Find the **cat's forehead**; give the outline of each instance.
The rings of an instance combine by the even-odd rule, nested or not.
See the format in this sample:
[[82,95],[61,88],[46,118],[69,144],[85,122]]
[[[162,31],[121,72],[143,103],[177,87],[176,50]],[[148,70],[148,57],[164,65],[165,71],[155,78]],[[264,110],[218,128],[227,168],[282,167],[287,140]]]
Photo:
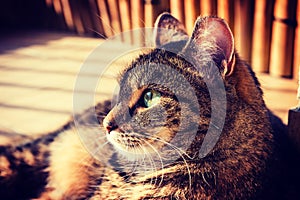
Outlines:
[[145,85],[162,82],[161,78],[162,79],[169,79],[169,81],[173,81],[172,79],[176,78],[175,74],[180,72],[175,69],[179,66],[183,65],[182,60],[175,54],[171,52],[167,51],[163,49],[155,49],[148,54],[142,54],[129,65],[121,74],[119,79],[119,83],[127,86],[131,86],[133,88],[139,88]]
[[192,65],[179,55],[173,52],[170,52],[163,49],[154,49],[153,51],[147,54],[143,54],[129,65],[122,73],[119,80],[120,88],[120,94],[126,99],[130,97],[134,92],[147,89],[152,89],[161,91],[165,92],[169,94],[179,94],[184,93],[188,94],[193,91],[197,87],[202,87],[202,84],[198,82],[201,81],[201,77],[197,72],[197,71]]

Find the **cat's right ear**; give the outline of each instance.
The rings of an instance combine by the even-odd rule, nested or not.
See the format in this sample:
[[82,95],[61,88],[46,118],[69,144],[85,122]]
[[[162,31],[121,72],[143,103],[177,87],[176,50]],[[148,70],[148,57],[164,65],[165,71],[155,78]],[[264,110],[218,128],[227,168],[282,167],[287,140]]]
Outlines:
[[189,41],[183,51],[184,54],[189,54],[198,61],[207,61],[209,57],[213,57],[214,62],[216,62],[218,66],[220,71],[224,77],[229,76],[233,73],[234,69],[235,61],[234,44],[234,40],[233,35],[227,23],[223,19],[216,17],[205,17],[203,18],[199,17],[196,22],[194,28],[192,35]]
[[165,12],[158,16],[155,23],[154,32],[154,42],[157,48],[168,43],[186,40],[189,38],[184,26],[180,21],[175,18],[169,13]]

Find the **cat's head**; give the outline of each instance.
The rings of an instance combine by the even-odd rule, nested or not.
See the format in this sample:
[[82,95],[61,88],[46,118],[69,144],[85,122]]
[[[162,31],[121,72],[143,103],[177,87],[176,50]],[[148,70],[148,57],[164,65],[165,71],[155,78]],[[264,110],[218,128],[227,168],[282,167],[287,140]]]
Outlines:
[[[212,132],[211,136],[215,137],[221,132],[224,121],[226,106],[226,95],[223,81],[232,73],[234,65],[234,47],[232,34],[227,24],[220,18],[213,17],[197,18],[191,38],[188,36],[182,24],[168,13],[164,13],[156,19],[154,39],[157,47],[149,53],[142,55],[127,67],[122,74],[120,80],[120,91],[117,102],[105,118],[103,123],[108,141],[122,154],[133,160],[150,155],[157,155],[161,158],[166,157],[183,156],[192,157],[197,156],[210,126]],[[215,120],[211,120],[214,111]],[[212,93],[217,94],[212,99]]]

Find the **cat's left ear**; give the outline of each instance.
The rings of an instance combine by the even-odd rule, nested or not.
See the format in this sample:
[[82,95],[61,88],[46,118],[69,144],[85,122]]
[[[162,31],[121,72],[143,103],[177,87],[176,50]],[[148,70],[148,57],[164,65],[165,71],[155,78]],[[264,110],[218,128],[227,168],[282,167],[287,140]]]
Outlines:
[[154,42],[157,47],[167,44],[171,42],[176,42],[185,40],[187,41],[189,37],[187,33],[183,24],[169,13],[165,12],[158,16],[155,23],[154,28]]
[[[197,49],[203,52],[208,53],[213,57],[215,62],[217,62],[221,72],[224,77],[232,74],[234,70],[235,61],[234,48],[234,40],[233,35],[227,23],[223,19],[216,17],[206,17],[202,18],[200,17],[196,21],[192,35],[188,43],[185,48],[191,48],[197,51]],[[200,52],[199,58],[205,60],[205,58],[201,58],[201,54]]]

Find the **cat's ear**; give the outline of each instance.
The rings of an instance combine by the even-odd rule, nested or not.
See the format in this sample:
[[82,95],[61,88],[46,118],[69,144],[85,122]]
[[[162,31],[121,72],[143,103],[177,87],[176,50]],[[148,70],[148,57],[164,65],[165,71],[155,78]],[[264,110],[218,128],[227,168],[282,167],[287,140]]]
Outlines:
[[155,23],[154,32],[154,42],[157,47],[164,45],[171,42],[175,42],[184,40],[188,40],[188,36],[185,29],[184,25],[170,14],[166,12],[158,16]]
[[234,69],[235,62],[234,47],[234,40],[233,35],[227,23],[223,19],[216,17],[205,17],[203,18],[198,18],[195,24],[193,32],[191,37],[188,43],[185,48],[190,48],[191,45],[194,50],[199,48],[201,52],[206,51],[213,57],[214,61],[218,63],[221,72],[224,77],[231,75]]

